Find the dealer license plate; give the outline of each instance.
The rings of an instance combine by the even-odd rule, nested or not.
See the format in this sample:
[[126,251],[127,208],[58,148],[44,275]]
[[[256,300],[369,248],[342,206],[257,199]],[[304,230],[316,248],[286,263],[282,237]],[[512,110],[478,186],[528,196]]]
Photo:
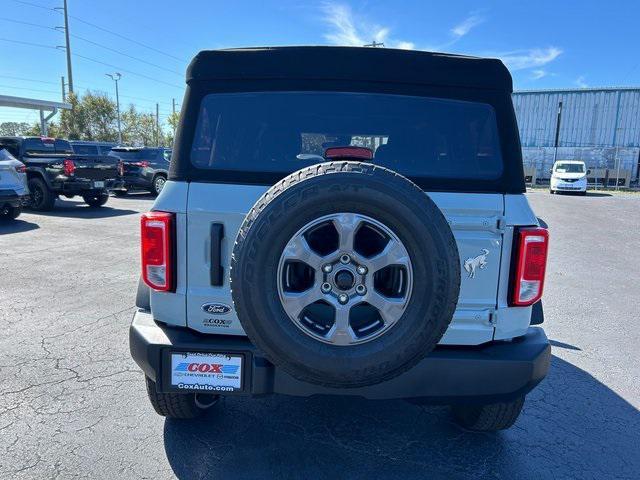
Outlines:
[[191,352],[183,352],[179,353],[171,353],[171,387],[181,390],[220,392],[230,392],[242,390],[242,375],[243,359],[241,355],[213,353]]

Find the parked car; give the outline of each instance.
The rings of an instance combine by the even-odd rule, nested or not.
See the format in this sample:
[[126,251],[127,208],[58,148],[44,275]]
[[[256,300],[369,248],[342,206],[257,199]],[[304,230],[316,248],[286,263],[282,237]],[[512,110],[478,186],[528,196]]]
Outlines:
[[0,148],[0,219],[15,219],[20,215],[23,206],[26,202],[28,198],[28,189],[26,171],[25,165],[19,161],[4,148]]
[[104,142],[86,141],[70,140],[69,142],[75,154],[86,156],[108,155],[112,148],[116,147],[117,143]]
[[111,150],[110,155],[121,159],[123,163],[123,172],[124,188],[113,192],[118,196],[125,196],[129,191],[136,190],[146,190],[154,195],[158,195],[162,190],[168,177],[168,173],[171,156],[171,150],[163,147],[116,147]]
[[38,211],[47,211],[53,209],[56,199],[60,194],[70,199],[79,194],[90,207],[99,207],[105,204],[109,197],[108,190],[121,187],[123,182],[118,177],[118,160],[110,156],[84,156],[74,154],[68,140],[44,137],[0,137],[0,148],[4,148],[20,161],[25,164],[31,198],[29,206]]
[[583,161],[575,160],[563,160],[556,161],[551,170],[550,189],[551,194],[559,192],[571,192],[586,195],[587,185],[587,176],[590,172]]
[[526,200],[521,149],[511,96],[512,78],[500,60],[402,50],[335,47],[283,47],[200,52],[188,67],[186,98],[169,179],[151,211],[141,217],[142,273],[130,335],[131,354],[144,373],[150,403],[160,415],[182,419],[200,416],[223,395],[342,395],[451,405],[455,420],[470,430],[497,430],[510,427],[520,414],[527,393],[545,377],[550,363],[550,345],[540,325],[548,236]]

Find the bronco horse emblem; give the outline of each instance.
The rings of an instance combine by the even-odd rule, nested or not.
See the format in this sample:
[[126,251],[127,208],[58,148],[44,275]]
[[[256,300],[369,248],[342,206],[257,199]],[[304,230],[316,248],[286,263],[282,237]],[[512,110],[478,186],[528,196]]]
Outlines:
[[469,258],[464,261],[464,269],[467,271],[469,278],[475,278],[477,268],[484,269],[487,264],[486,258],[490,251],[486,249],[481,249],[482,253],[475,257]]

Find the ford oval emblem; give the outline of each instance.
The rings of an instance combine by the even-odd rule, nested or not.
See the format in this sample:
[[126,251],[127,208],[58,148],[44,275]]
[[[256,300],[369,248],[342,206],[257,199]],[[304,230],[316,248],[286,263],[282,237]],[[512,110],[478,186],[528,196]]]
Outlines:
[[212,314],[226,314],[231,311],[231,307],[228,305],[220,303],[208,303],[202,305],[202,309],[205,313]]

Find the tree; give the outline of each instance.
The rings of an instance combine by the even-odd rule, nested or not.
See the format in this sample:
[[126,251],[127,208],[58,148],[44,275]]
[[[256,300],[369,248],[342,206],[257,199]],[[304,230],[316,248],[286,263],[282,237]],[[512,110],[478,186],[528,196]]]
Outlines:
[[123,142],[136,145],[155,145],[156,129],[155,115],[151,113],[142,113],[137,111],[134,105],[130,105],[128,109],[122,114],[122,130]]
[[72,109],[63,111],[61,115],[61,129],[67,138],[75,140],[86,140],[115,141],[117,138],[116,117],[117,119],[116,105],[106,94],[87,91],[81,98],[70,92],[66,101],[72,105]]
[[27,135],[27,133],[30,129],[29,123],[25,122],[4,122],[0,124],[0,136],[18,136]]
[[[71,140],[107,141],[114,142],[118,140],[116,104],[104,93],[87,91],[84,95],[79,96],[74,93],[68,93],[67,102],[72,105],[72,110],[63,110],[59,117],[59,122],[49,122],[48,127],[48,135],[52,137],[67,138]],[[165,126],[161,125],[158,133],[156,123],[156,116],[152,113],[138,112],[134,105],[130,105],[126,111],[121,114],[123,142],[127,144],[155,146],[157,141],[162,145],[171,145],[173,141],[173,130],[177,125],[179,115],[173,114],[166,118],[171,131],[166,131]],[[40,123],[33,124],[12,122],[5,122],[0,125],[0,135],[12,136],[19,135],[40,136]]]

